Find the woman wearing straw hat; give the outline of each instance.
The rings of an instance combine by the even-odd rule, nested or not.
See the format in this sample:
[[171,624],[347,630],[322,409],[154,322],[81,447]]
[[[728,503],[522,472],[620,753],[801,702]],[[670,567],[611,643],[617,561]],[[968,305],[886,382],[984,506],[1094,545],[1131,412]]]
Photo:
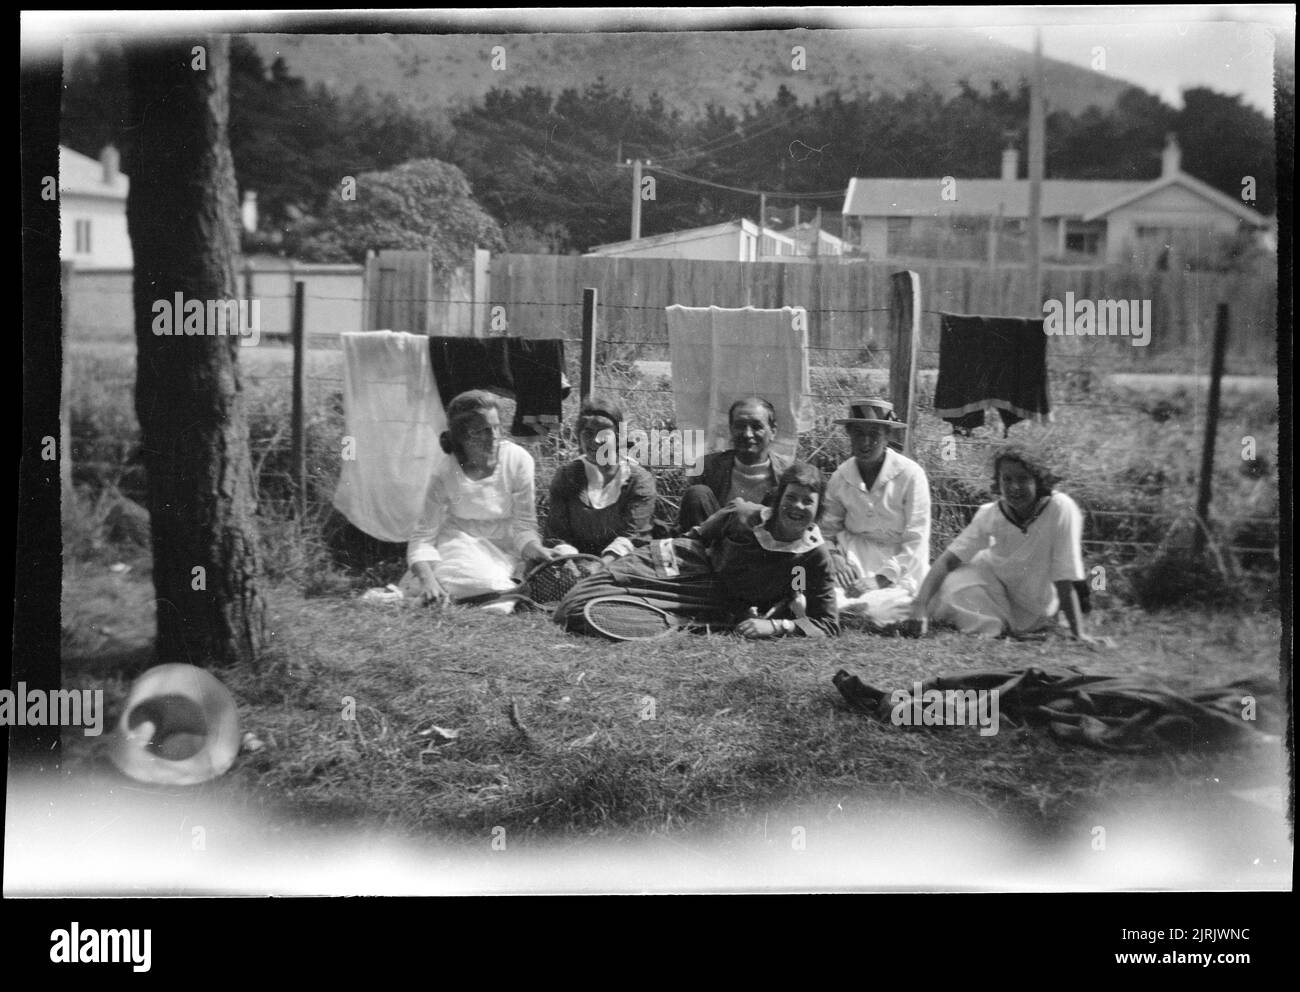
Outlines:
[[864,617],[880,627],[906,620],[913,598],[928,572],[931,517],[928,477],[919,464],[889,448],[894,432],[904,430],[889,401],[877,397],[851,401],[849,417],[834,421],[846,427],[853,455],[839,466],[828,482],[822,532],[837,547],[838,608],[843,615]]

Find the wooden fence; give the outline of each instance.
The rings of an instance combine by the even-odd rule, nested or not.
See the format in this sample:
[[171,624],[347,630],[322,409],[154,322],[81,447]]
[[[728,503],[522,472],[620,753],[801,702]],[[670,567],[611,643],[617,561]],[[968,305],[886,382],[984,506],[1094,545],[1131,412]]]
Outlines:
[[[583,288],[596,287],[601,305],[602,333],[610,339],[659,343],[667,342],[665,306],[803,306],[809,314],[809,344],[816,348],[889,348],[890,275],[902,267],[916,272],[920,279],[922,320],[921,366],[935,367],[939,329],[937,312],[1042,315],[1025,313],[1027,272],[1013,267],[827,260],[805,264],[504,254],[491,258],[488,303],[506,322],[506,329],[492,332],[539,338],[563,337],[575,340],[580,336]],[[1139,370],[1201,372],[1209,368],[1217,305],[1227,303],[1233,314],[1233,343],[1229,372],[1270,373],[1276,369],[1276,274],[1145,272],[1112,268],[1044,267],[1043,298],[1064,301],[1067,291],[1077,299],[1151,300],[1153,328],[1149,347],[1134,347],[1127,338],[1053,338],[1053,353]]]

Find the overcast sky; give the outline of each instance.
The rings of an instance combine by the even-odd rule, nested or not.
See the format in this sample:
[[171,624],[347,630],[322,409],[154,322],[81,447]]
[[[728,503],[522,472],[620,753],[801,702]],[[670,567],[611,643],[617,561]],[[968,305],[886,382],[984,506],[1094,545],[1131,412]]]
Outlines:
[[[1245,102],[1272,117],[1272,70],[1274,29],[1281,29],[1293,64],[1296,5],[1221,5],[1071,6],[656,8],[439,9],[431,12],[363,11],[372,31],[384,31],[390,18],[401,18],[409,31],[412,17],[491,32],[509,21],[512,30],[538,31],[755,29],[769,26],[767,18],[814,28],[919,28],[979,30],[986,37],[1032,52],[1034,24],[1042,24],[1044,55],[1092,69],[1098,46],[1104,50],[1105,71],[1157,94],[1179,108],[1183,89],[1204,85],[1223,93],[1243,95]],[[162,31],[183,22],[191,29],[209,21],[217,30],[290,30],[300,16],[318,30],[321,19],[358,12],[285,12],[211,11],[95,12],[29,11],[22,14],[24,43],[59,42],[61,30]]]
[[[1273,116],[1272,64],[1274,41],[1272,31],[1259,24],[1223,22],[1172,22],[1136,24],[1110,24],[1099,22],[1074,26],[1047,26],[1043,28],[1043,53],[1048,57],[1090,68],[1101,47],[1106,71],[1155,93],[1175,107],[1182,107],[1181,90],[1204,85],[1224,93],[1242,95],[1245,103]],[[1033,51],[1033,27],[995,27],[984,29],[988,37],[1026,50]]]

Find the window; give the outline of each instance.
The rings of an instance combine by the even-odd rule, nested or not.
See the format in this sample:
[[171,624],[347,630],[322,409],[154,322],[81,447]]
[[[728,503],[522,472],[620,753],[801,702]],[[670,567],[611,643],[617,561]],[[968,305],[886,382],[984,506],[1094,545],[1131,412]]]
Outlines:
[[1097,255],[1100,251],[1103,228],[1100,223],[1085,223],[1081,221],[1067,221],[1065,235],[1065,250],[1069,253],[1088,255]]
[[75,223],[75,254],[92,254],[91,239],[91,221],[87,219],[77,219]]
[[1092,255],[1097,254],[1099,235],[1095,232],[1067,232],[1065,240],[1065,247],[1068,252]]

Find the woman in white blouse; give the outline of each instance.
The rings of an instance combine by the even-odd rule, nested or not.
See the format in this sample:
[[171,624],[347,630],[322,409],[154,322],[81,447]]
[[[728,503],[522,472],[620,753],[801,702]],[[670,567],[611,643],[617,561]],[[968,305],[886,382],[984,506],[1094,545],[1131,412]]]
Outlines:
[[881,399],[865,399],[851,402],[849,417],[835,422],[846,427],[853,455],[839,466],[827,484],[826,508],[821,524],[822,534],[836,546],[839,565],[837,572],[838,604],[842,616],[862,616],[881,626],[904,621],[929,568],[931,509],[928,478],[919,464],[888,447],[893,432],[906,426],[896,419],[891,402]]
[[1085,577],[1081,546],[1083,518],[1080,508],[1068,495],[1054,490],[1055,478],[1038,454],[1016,446],[1005,446],[994,457],[992,490],[999,498],[980,507],[969,524],[938,559],[914,601],[906,633],[925,634],[931,619],[983,637],[1019,637],[1055,626],[1058,612],[1064,612],[1073,638],[1094,647],[1103,643],[1086,632],[1076,586]]
[[[447,407],[448,429],[440,438],[443,450],[453,457],[442,459],[432,476],[426,493],[424,510],[408,545],[407,560],[421,584],[423,602],[444,604],[451,599],[514,588],[525,567],[557,555],[544,547],[538,532],[533,459],[525,449],[502,436],[500,409],[496,396],[476,389],[456,396]],[[508,613],[514,603],[496,604],[491,607]]]

